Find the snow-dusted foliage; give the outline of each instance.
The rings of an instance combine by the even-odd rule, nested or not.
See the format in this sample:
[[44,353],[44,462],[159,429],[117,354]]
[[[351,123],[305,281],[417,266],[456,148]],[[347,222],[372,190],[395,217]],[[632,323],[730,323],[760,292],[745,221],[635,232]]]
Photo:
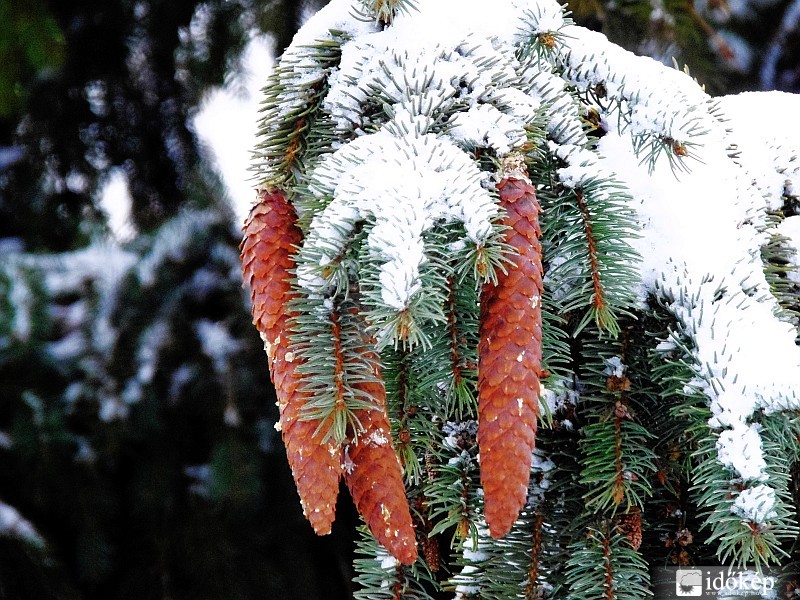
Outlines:
[[[13,597],[78,597],[76,581],[105,581],[113,587],[125,571],[153,564],[152,539],[186,539],[188,557],[164,566],[173,572],[216,573],[214,553],[220,546],[234,547],[244,531],[270,526],[278,499],[273,486],[262,486],[257,474],[280,462],[274,428],[277,414],[263,367],[258,366],[262,346],[252,332],[239,271],[238,232],[224,207],[186,208],[157,228],[122,244],[100,237],[75,250],[49,253],[26,251],[26,240],[0,240],[0,399],[0,543],[3,547],[0,574],[4,592]],[[237,515],[227,533],[221,514]],[[144,564],[133,558],[127,548],[143,551]],[[158,585],[145,578],[142,589]],[[170,592],[177,597],[194,592]],[[273,597],[271,590],[256,595]]]
[[[0,267],[0,368],[12,370],[20,360],[31,360],[30,369],[53,369],[55,384],[63,379],[65,385],[46,400],[28,392],[28,404],[44,416],[48,403],[57,401],[66,414],[89,412],[105,423],[128,420],[132,407],[147,398],[160,398],[175,403],[186,397],[186,386],[204,372],[212,372],[222,390],[228,388],[234,361],[244,345],[229,332],[230,318],[198,318],[186,313],[187,307],[233,292],[239,301],[238,255],[233,247],[211,237],[230,230],[223,213],[212,211],[189,211],[171,220],[151,236],[122,247],[101,239],[83,249],[57,254],[31,254],[10,247]],[[80,456],[92,456],[90,446],[80,451]],[[191,342],[188,351],[180,348],[179,343]],[[237,419],[226,414],[226,423]],[[33,361],[45,362],[38,368]]]
[[[657,561],[670,554],[669,532],[693,527],[697,546],[707,544],[724,561],[772,563],[797,531],[789,488],[789,465],[798,458],[796,411],[800,410],[800,352],[798,330],[800,139],[785,126],[800,109],[798,97],[774,93],[713,99],[687,74],[628,52],[571,23],[556,0],[426,0],[383,2],[334,0],[304,26],[268,84],[255,168],[263,188],[282,190],[295,207],[305,237],[297,253],[295,309],[321,318],[346,297],[360,304],[385,369],[389,402],[398,448],[409,476],[409,496],[422,511],[416,526],[434,537],[455,528],[465,569],[447,584],[461,597],[504,590],[511,597],[641,597],[647,590],[646,560]],[[512,172],[530,178],[540,199],[544,269],[544,364],[545,402],[528,501],[508,542],[488,538],[474,461],[475,435],[448,442],[453,424],[475,418],[475,364],[458,361],[474,349],[479,287],[489,285],[509,261],[496,184]],[[315,319],[300,317],[294,328],[309,378],[317,377],[313,361],[326,352],[307,339]],[[519,578],[498,583],[489,558],[511,552]],[[433,421],[415,441],[413,422],[419,412]],[[667,538],[642,537],[642,514]],[[669,499],[685,508],[666,517],[655,508]],[[584,561],[597,559],[608,566],[597,581]]]

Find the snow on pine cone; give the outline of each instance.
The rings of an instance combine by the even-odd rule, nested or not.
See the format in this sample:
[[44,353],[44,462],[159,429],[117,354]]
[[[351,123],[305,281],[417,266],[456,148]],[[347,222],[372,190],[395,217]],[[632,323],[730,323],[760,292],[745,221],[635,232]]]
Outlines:
[[484,489],[485,516],[491,536],[499,538],[508,532],[526,501],[532,454],[535,444],[539,403],[542,350],[542,320],[541,313],[542,273],[539,216],[540,209],[533,186],[523,173],[518,177],[506,176],[497,185],[501,207],[505,210],[506,241],[513,250],[506,273],[498,272],[497,283],[484,285],[481,296],[478,384],[479,410],[478,442],[480,450],[481,481]]
[[289,462],[305,514],[318,535],[329,534],[335,517],[335,506],[342,469],[342,449],[332,440],[323,442],[321,434],[314,435],[319,422],[301,419],[301,410],[308,396],[300,388],[300,377],[297,371],[298,362],[289,348],[289,319],[293,317],[288,308],[288,303],[292,298],[290,274],[294,267],[293,252],[302,239],[302,234],[296,224],[295,210],[280,191],[261,191],[259,202],[252,210],[245,224],[241,253],[243,276],[251,290],[253,320],[263,339],[278,400],[280,415],[280,427]]
[[375,381],[366,381],[353,384],[365,397],[374,401],[374,408],[356,410],[355,415],[362,427],[356,439],[345,447],[345,480],[358,511],[364,519],[373,536],[400,562],[410,565],[416,560],[418,553],[415,534],[402,476],[402,468],[392,441],[391,428],[386,409],[386,392],[378,365],[378,358],[373,358]]

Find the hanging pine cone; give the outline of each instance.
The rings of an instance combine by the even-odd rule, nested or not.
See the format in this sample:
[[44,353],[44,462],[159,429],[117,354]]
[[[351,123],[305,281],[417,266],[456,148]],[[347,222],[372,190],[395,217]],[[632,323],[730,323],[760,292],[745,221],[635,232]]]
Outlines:
[[[403,485],[401,467],[391,440],[390,426],[386,415],[377,410],[359,411],[358,417],[364,428],[357,440],[345,447],[345,480],[358,510],[364,519],[374,537],[396,558],[404,564],[411,564],[417,559],[417,549],[414,531]],[[383,389],[381,384],[364,384],[374,386],[374,392],[379,393],[378,388]]]
[[300,379],[297,373],[298,360],[289,349],[289,319],[293,317],[288,308],[288,303],[293,297],[290,284],[290,273],[294,267],[292,253],[303,237],[296,225],[295,211],[280,191],[260,192],[260,201],[252,210],[245,224],[241,255],[244,281],[250,284],[253,321],[261,334],[269,360],[270,370],[276,391],[280,413],[280,427],[289,462],[305,514],[317,534],[323,535],[329,533],[335,516],[335,506],[341,472],[341,448],[331,440],[323,443],[321,434],[314,435],[318,425],[317,421],[301,419],[301,411],[307,396],[299,389]]
[[441,562],[442,558],[440,553],[438,536],[429,537],[425,537],[422,542],[425,560],[428,567],[432,573],[438,573],[441,567]]
[[[355,415],[361,425],[361,430],[353,441],[345,447],[345,480],[358,510],[375,538],[400,562],[411,565],[416,559],[418,554],[415,535],[402,476],[402,468],[392,442],[391,429],[386,410],[386,393],[378,365],[377,356],[368,355],[374,366],[374,381],[357,382],[354,387],[374,404],[374,409],[355,410]],[[362,351],[372,353],[366,346]]]
[[478,442],[480,449],[481,479],[485,494],[485,516],[491,535],[496,538],[505,535],[511,528],[526,500],[532,454],[535,444],[540,386],[539,378],[542,358],[542,320],[541,313],[542,273],[539,216],[540,209],[533,187],[523,172],[517,171],[514,176],[506,176],[497,185],[501,206],[505,211],[506,241],[515,252],[505,273],[499,272],[496,284],[485,284],[481,296],[481,309],[478,382],[479,404]]
[[625,536],[633,549],[638,551],[642,542],[642,522],[640,509],[636,507],[630,507],[628,512],[619,516],[616,525],[620,533]]

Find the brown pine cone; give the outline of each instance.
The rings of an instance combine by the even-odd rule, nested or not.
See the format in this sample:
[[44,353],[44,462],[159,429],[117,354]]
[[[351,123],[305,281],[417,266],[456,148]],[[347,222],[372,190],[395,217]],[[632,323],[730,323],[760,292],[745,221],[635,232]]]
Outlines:
[[[345,479],[357,508],[377,541],[402,563],[411,565],[417,559],[417,548],[413,526],[403,484],[401,466],[391,440],[390,424],[385,414],[378,410],[357,410],[357,417],[364,428],[356,440],[345,447]],[[376,386],[374,392],[378,394],[378,388],[383,389],[382,384],[363,384]]]
[[296,225],[296,212],[280,191],[261,191],[260,202],[252,210],[245,224],[245,236],[240,248],[244,281],[250,286],[253,320],[264,342],[280,411],[280,426],[289,462],[305,514],[317,534],[324,535],[331,531],[342,468],[341,461],[342,449],[331,440],[323,442],[321,435],[313,435],[319,422],[301,419],[301,410],[308,396],[300,390],[300,377],[296,370],[299,362],[289,348],[289,319],[295,316],[289,311],[288,303],[293,297],[290,282],[290,272],[294,268],[293,251],[302,241],[302,233]]
[[508,532],[525,504],[537,426],[542,350],[542,319],[541,314],[542,274],[539,216],[540,209],[533,186],[524,174],[519,177],[506,177],[497,184],[501,206],[505,211],[506,241],[515,251],[506,273],[498,272],[497,284],[484,284],[481,296],[478,384],[479,402],[478,442],[480,450],[481,481],[484,489],[485,517],[492,537],[499,538]]
[[377,357],[369,347],[366,337],[363,350],[368,361],[373,364],[374,381],[358,382],[353,386],[374,404],[374,409],[362,409],[354,411],[361,428],[355,439],[346,446],[344,459],[345,479],[358,511],[364,519],[372,534],[396,559],[409,566],[416,560],[418,553],[415,534],[402,475],[402,466],[392,443],[391,428],[386,409],[386,394]]
[[636,507],[631,507],[627,513],[620,515],[617,519],[616,525],[620,533],[625,536],[633,549],[638,551],[642,542],[642,522],[640,510]]

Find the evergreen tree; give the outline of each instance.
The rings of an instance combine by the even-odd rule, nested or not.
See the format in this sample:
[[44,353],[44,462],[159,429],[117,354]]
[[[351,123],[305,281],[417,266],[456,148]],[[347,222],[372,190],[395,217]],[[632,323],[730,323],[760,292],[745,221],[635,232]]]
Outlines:
[[800,147],[783,125],[800,106],[797,96],[774,94],[713,99],[688,74],[623,50],[601,35],[573,24],[555,0],[493,2],[442,0],[334,0],[301,30],[267,82],[255,168],[263,189],[246,224],[241,263],[278,396],[282,434],[306,516],[321,535],[330,529],[339,478],[347,483],[363,520],[355,565],[360,598],[496,598],[641,599],[652,595],[651,566],[717,564],[760,568],[797,559],[797,502],[791,477],[799,456],[800,350],[797,343]]

